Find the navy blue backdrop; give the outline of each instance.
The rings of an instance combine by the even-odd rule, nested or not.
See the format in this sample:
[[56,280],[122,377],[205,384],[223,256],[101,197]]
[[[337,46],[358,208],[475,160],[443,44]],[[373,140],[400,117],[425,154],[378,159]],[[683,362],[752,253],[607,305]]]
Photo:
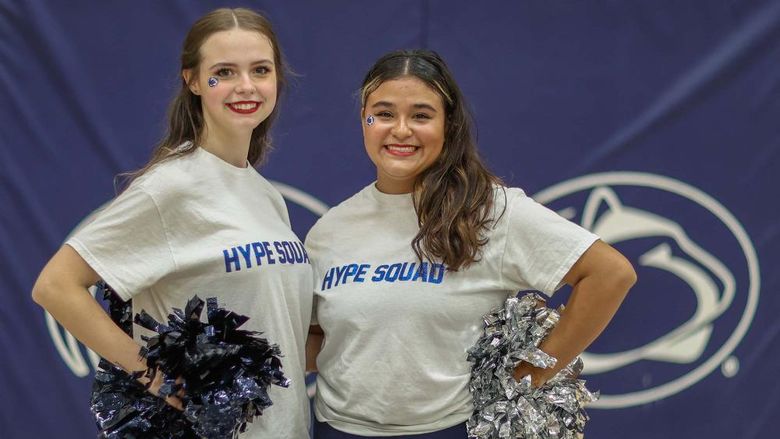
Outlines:
[[[585,355],[590,386],[602,390],[602,400],[591,408],[588,436],[598,438],[775,438],[780,407],[780,308],[778,267],[780,253],[780,1],[556,1],[470,2],[410,0],[389,2],[301,2],[239,1],[230,3],[265,10],[275,24],[287,58],[298,75],[284,100],[275,135],[276,148],[262,173],[279,184],[287,198],[296,231],[302,238],[321,212],[373,181],[373,169],[363,152],[355,92],[367,68],[386,50],[419,46],[436,50],[448,61],[471,104],[479,129],[479,144],[489,164],[508,184],[521,187],[568,218],[594,230],[630,257],[641,279],[602,338]],[[80,438],[95,435],[87,404],[94,358],[32,303],[29,293],[37,274],[66,236],[86,215],[112,197],[114,175],[142,166],[162,132],[165,108],[178,82],[177,61],[184,33],[197,17],[223,3],[202,1],[59,2],[36,0],[0,0],[0,252],[0,436]]]

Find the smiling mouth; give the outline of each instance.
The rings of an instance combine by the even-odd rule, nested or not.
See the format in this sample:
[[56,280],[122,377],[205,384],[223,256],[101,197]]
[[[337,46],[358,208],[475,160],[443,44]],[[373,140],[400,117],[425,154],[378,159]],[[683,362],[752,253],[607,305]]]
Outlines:
[[412,155],[421,147],[417,146],[411,145],[387,144],[389,145],[384,145],[385,150],[391,155],[396,156],[403,157]]
[[241,114],[250,114],[255,112],[260,106],[260,102],[252,101],[241,101],[239,102],[229,103],[225,104],[227,108],[234,112]]

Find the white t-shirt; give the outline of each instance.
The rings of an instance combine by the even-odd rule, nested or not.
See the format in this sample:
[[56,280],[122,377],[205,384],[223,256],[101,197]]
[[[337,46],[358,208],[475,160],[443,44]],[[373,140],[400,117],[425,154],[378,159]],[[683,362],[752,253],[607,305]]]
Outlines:
[[411,247],[411,242],[419,229],[411,194],[391,195],[382,193],[372,184],[325,214],[310,231],[305,243],[315,270],[315,311],[312,319],[324,329],[325,341],[317,360],[318,374],[315,412],[317,419],[348,433],[369,436],[385,436],[429,433],[464,422],[472,414],[472,399],[468,390],[470,370],[466,352],[477,340],[482,330],[482,315],[502,304],[507,296],[521,290],[538,290],[550,295],[561,285],[563,276],[598,237],[541,206],[515,188],[495,188],[495,211],[499,214],[506,209],[487,234],[489,241],[482,249],[482,259],[468,268],[448,273],[441,264],[419,263]]
[[[133,299],[133,313],[143,309],[160,322],[166,322],[172,307],[183,309],[187,301],[196,294],[202,299],[217,297],[218,305],[251,317],[242,329],[260,331],[271,342],[280,345],[284,374],[293,380],[290,388],[270,387],[270,396],[274,404],[251,424],[242,438],[308,438],[309,404],[305,389],[305,344],[312,306],[312,272],[307,253],[291,228],[285,203],[280,193],[252,167],[240,168],[231,165],[201,148],[191,154],[161,163],[136,180],[93,220],[67,241],[103,279],[124,299]],[[134,338],[139,341],[143,328],[134,326]]]

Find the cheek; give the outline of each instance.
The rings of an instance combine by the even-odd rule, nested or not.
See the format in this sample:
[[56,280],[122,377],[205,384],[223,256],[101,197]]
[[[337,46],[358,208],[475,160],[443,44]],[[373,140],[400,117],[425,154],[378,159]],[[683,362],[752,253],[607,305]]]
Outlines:
[[206,91],[201,97],[203,103],[204,109],[219,110],[223,105],[224,100],[223,93],[220,93],[219,84],[218,86]]
[[388,140],[391,136],[392,126],[382,126],[381,124],[377,125],[376,123],[371,127],[367,127],[368,138],[372,147],[376,153],[383,148],[386,143],[388,143]]
[[444,142],[444,131],[443,127],[433,126],[429,126],[424,130],[420,132],[420,136],[424,138],[422,139],[429,147],[441,149]]
[[227,96],[231,93],[232,89],[231,85],[224,81],[219,81],[214,87],[210,87],[205,83],[201,85],[202,99],[210,103],[220,102],[220,103],[226,100]]
[[260,94],[267,99],[273,99],[275,100],[278,93],[278,86],[275,76],[274,78],[263,81],[256,86]]

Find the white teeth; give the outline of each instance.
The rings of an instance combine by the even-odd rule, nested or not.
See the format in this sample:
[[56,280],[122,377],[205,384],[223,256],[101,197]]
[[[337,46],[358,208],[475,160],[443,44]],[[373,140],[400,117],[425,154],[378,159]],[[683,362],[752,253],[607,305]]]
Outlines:
[[399,146],[389,145],[386,147],[390,150],[400,152],[414,152],[417,148],[413,146]]
[[243,103],[239,104],[230,104],[235,108],[241,110],[248,110],[253,109],[258,105],[255,103]]

